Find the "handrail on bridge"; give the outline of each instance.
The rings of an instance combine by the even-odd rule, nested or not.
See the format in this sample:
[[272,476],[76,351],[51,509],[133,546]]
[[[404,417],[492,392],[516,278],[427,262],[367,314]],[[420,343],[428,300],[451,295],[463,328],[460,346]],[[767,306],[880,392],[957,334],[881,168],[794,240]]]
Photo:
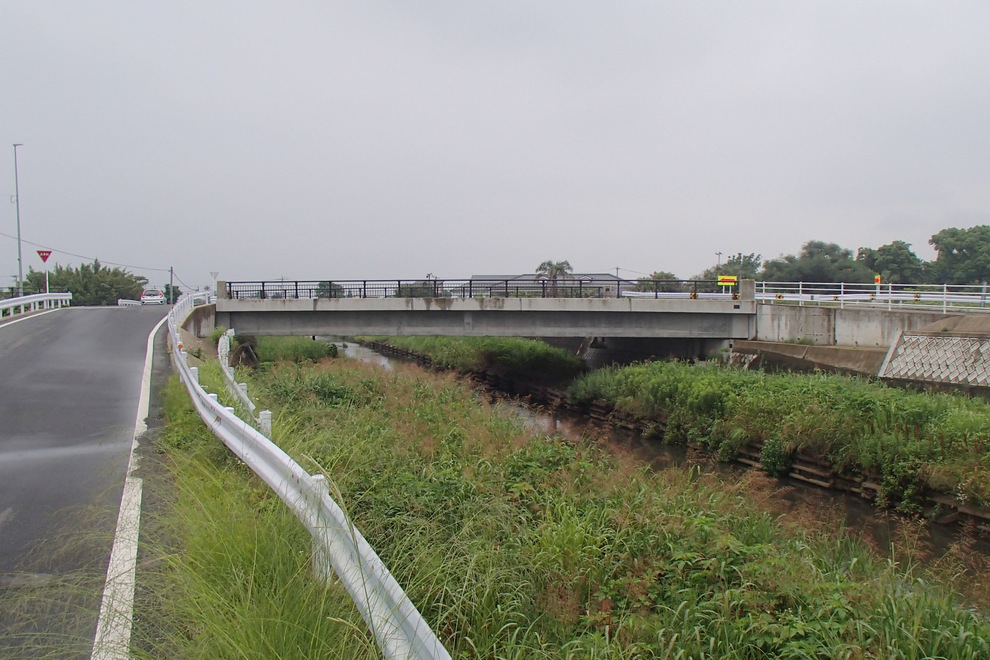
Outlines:
[[616,278],[599,278],[576,276],[550,280],[545,278],[477,279],[442,280],[433,278],[413,280],[397,280],[249,281],[225,282],[220,290],[229,299],[290,299],[345,298],[495,298],[501,297],[556,298],[681,297],[687,298],[720,297],[731,299],[735,294],[736,288],[720,286],[715,280],[653,280],[646,282]]
[[[553,281],[544,278],[478,279],[445,280],[432,278],[412,280],[243,281],[218,283],[220,296],[231,299],[403,298],[631,298],[728,300],[740,298],[740,286],[724,286],[713,280],[635,280],[576,276]],[[892,310],[931,311],[939,308],[943,313],[990,312],[990,292],[987,284],[969,285],[936,284],[775,282],[754,281],[754,300],[766,304],[788,304],[845,307],[851,305]]]

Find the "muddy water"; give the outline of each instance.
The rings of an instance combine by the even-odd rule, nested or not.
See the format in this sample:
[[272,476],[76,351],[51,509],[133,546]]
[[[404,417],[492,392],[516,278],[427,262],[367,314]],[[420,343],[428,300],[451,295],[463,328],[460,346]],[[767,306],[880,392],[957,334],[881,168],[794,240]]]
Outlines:
[[[655,440],[644,440],[638,433],[598,428],[586,419],[546,412],[526,405],[514,399],[492,393],[492,399],[498,401],[501,408],[520,419],[526,426],[536,432],[561,435],[576,442],[591,435],[597,438],[605,437],[611,450],[630,453],[657,470],[673,466],[687,466],[701,463],[724,479],[736,482],[749,468],[738,464],[732,465],[709,462],[682,447],[665,445]],[[778,480],[777,503],[783,505],[784,515],[799,515],[803,521],[818,519],[822,525],[834,526],[837,522],[872,545],[882,554],[890,551],[892,541],[907,522],[902,518],[879,509],[857,495],[817,487],[798,480],[788,478]],[[960,531],[956,526],[925,522],[923,526],[932,557],[939,557],[953,544],[959,540]],[[386,369],[392,369],[392,360],[363,346],[349,342],[335,341],[344,356],[380,365]],[[973,543],[973,550],[990,556],[990,539],[980,538]]]

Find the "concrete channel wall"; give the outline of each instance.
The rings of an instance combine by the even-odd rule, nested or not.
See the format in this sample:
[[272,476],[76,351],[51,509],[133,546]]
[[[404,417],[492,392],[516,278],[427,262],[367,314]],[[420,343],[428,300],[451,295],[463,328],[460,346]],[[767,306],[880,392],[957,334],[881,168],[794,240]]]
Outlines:
[[756,307],[756,335],[753,339],[766,342],[804,342],[827,346],[889,347],[901,333],[920,329],[949,317],[939,312],[900,311],[896,310],[785,305],[773,304],[761,304]]

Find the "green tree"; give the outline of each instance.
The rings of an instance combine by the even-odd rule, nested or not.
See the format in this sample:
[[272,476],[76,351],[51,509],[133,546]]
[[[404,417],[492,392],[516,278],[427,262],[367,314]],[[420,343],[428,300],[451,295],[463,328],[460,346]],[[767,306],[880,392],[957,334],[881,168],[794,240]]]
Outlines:
[[165,284],[163,291],[166,301],[170,304],[174,303],[182,294],[180,287],[170,284]]
[[635,289],[636,291],[653,292],[657,291],[662,292],[675,292],[684,290],[683,284],[677,276],[671,272],[661,271],[657,271],[646,277],[638,279]]
[[[118,299],[138,300],[147,282],[147,278],[133,274],[119,267],[109,268],[100,264],[97,259],[91,264],[82,264],[78,268],[64,267],[57,263],[49,273],[49,288],[54,291],[70,291],[73,295],[72,305],[115,305]],[[33,289],[44,291],[45,281],[45,272],[29,269],[25,279]]]
[[873,272],[862,262],[854,261],[853,252],[834,243],[813,240],[804,244],[799,255],[789,255],[765,262],[763,266],[762,279],[769,281],[788,282],[820,282],[827,283],[850,282],[873,282]]
[[875,249],[863,248],[858,249],[856,260],[864,265],[872,272],[881,276],[883,282],[900,283],[922,283],[925,278],[924,262],[911,250],[911,245],[903,241],[894,241]]
[[972,284],[990,280],[990,226],[978,225],[967,229],[947,228],[932,236],[929,242],[935,249],[937,254],[935,261],[931,263],[929,271],[933,281],[941,283],[962,284]]
[[344,289],[342,285],[328,281],[321,281],[318,285],[315,294],[317,298],[339,298],[344,296]]
[[425,279],[409,283],[401,283],[396,292],[396,297],[423,298],[447,297],[451,294],[447,291],[443,290],[443,283],[431,274],[427,275]]
[[762,255],[753,253],[745,255],[740,252],[733,256],[729,256],[725,263],[708,268],[694,279],[709,281],[716,280],[721,275],[734,275],[741,279],[759,279],[762,265]]
[[559,280],[569,278],[573,270],[568,260],[560,261],[545,260],[536,269],[536,279],[548,281],[551,286],[551,295],[556,297],[557,287]]

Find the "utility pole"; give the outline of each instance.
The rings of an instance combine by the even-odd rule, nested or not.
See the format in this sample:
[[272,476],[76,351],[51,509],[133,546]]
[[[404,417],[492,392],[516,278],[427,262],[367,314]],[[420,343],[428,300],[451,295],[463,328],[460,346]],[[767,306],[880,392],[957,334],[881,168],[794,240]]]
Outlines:
[[174,272],[174,268],[170,266],[170,273],[169,296],[169,303],[170,305],[174,304],[174,285],[173,280]]
[[721,257],[723,253],[720,251],[716,252],[715,253],[717,257],[717,263],[716,270],[720,269],[720,265]]
[[18,253],[18,295],[23,296],[22,248],[20,223],[19,204],[19,188],[17,158],[17,148],[23,144],[13,143],[15,174],[15,196],[17,227]]

